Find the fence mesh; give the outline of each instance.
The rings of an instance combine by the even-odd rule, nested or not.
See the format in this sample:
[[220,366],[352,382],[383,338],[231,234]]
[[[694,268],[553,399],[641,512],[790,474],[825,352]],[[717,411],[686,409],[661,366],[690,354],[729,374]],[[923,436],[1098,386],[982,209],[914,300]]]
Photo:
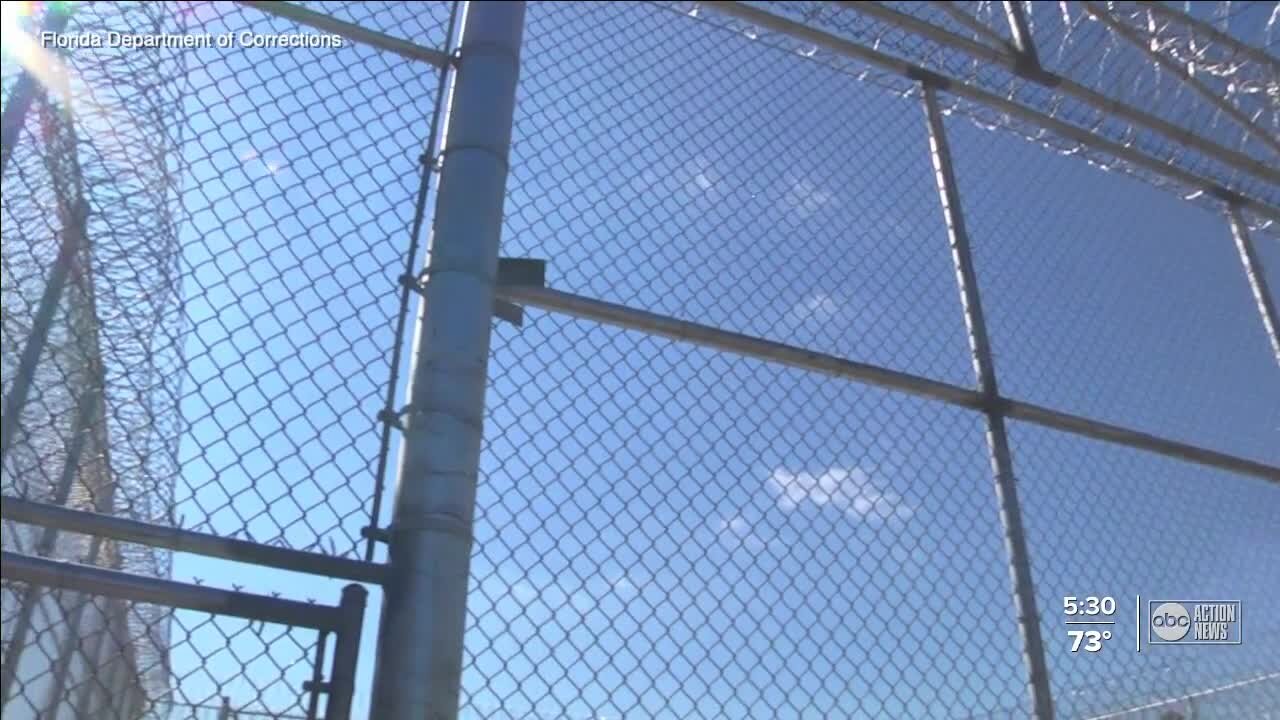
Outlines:
[[[356,556],[382,486],[378,413],[386,404],[401,289],[421,164],[438,87],[436,69],[349,41],[339,47],[290,51],[256,46],[253,39],[300,33],[299,24],[227,2],[154,3],[6,5],[4,80],[7,125],[23,67],[35,70],[34,97],[6,163],[3,200],[3,381],[6,400],[21,380],[20,363],[41,322],[50,328],[19,417],[4,419],[16,429],[4,455],[4,495],[329,555]],[[142,604],[120,613],[115,663],[128,662],[141,704],[121,698],[120,717],[176,717],[220,707],[215,685],[257,683],[232,694],[236,714],[299,715],[270,685],[285,677],[296,702],[289,637],[261,636],[257,653],[242,648],[248,629],[214,633],[216,623],[183,625],[184,613]],[[176,572],[168,551],[55,533],[4,522],[4,548],[167,578]],[[225,48],[131,50],[10,44],[11,19],[33,36],[57,11],[67,14],[66,33],[104,37],[110,32],[186,35],[252,34]],[[428,45],[443,44],[452,2],[374,11],[359,3],[317,3],[317,9],[372,27],[397,25]],[[33,695],[14,690],[5,714],[58,716],[43,688]],[[46,313],[41,301],[59,265],[67,268],[65,287]],[[219,667],[244,673],[219,679],[200,675],[200,660],[220,654]],[[30,613],[22,595],[5,591],[5,615]],[[200,558],[179,557],[176,573],[207,575]],[[67,606],[61,624],[46,610],[61,635],[77,611]],[[226,588],[236,580],[222,571],[212,581]],[[105,649],[98,670],[114,672]],[[79,698],[66,694],[62,705],[75,709]]]
[[[1025,717],[1029,711],[980,416],[772,365],[534,309],[521,329],[495,324],[463,688],[476,717]],[[907,81],[885,77],[866,83],[839,61],[817,62],[819,50],[689,5],[585,6],[549,3],[529,7],[509,178],[503,254],[547,259],[548,287],[970,387],[974,380],[919,102]],[[1031,402],[1273,463],[1280,382],[1220,209],[1213,213],[1139,182],[991,130],[975,109],[946,97],[958,179],[1005,392]],[[1025,492],[1034,567],[1047,567],[1039,599],[1059,712],[1081,718],[1166,701],[1275,670],[1260,627],[1252,653],[1200,653],[1169,670],[1143,657],[1089,666],[1069,653],[1060,608],[1063,595],[1161,593],[1208,587],[1196,570],[1173,564],[1143,575],[1137,557],[1098,558],[1084,548],[1092,541],[1141,554],[1160,531],[1121,522],[1135,502],[1180,477],[1181,503],[1195,502],[1197,483],[1226,482],[1197,523],[1167,504],[1188,538],[1205,536],[1230,507],[1274,501],[1274,488],[1171,460],[1103,458],[1053,465],[1031,427],[1014,437],[1015,469]],[[1239,573],[1211,588],[1265,608],[1268,582]],[[812,24],[856,13],[816,4],[769,7]],[[1253,686],[1235,694],[1254,713],[1274,700]],[[1256,543],[1275,540],[1265,525],[1237,528]],[[1132,478],[1120,499],[1092,486]],[[933,52],[947,70],[968,72],[954,54]],[[1113,641],[1131,653],[1132,632]],[[1208,549],[1191,564],[1212,565]]]
[[[751,360],[735,359],[642,335],[541,315],[495,349],[484,481],[480,494],[466,674],[467,707],[480,717],[818,717],[829,716],[962,717],[968,712],[1018,706],[1022,692],[1014,634],[969,635],[970,622],[1006,627],[1013,617],[978,420],[967,413]],[[513,367],[517,359],[539,358],[532,377]]]
[[818,64],[799,62],[658,6],[639,4],[622,8],[554,4],[530,8],[513,143],[504,253],[547,258],[549,287],[955,382],[968,379],[965,338],[949,260],[936,239],[943,228],[928,165],[918,161],[925,134],[918,107],[909,102],[878,102],[884,95]]
[[[1013,397],[1274,464],[1280,461],[1280,372],[1263,329],[1224,215],[1204,210],[1119,174],[1103,174],[1071,158],[1049,155],[1026,143],[1011,143],[958,117],[947,124],[1002,389]],[[1258,245],[1277,244],[1263,235]]]
[[[1275,679],[1280,627],[1273,611],[1276,578],[1280,576],[1280,540],[1273,523],[1280,506],[1275,488],[1247,479],[1014,422],[1012,428],[1024,510],[1052,668],[1057,710],[1065,717],[1093,717],[1163,702],[1221,687],[1201,704],[1227,706],[1197,717],[1256,717],[1280,707]],[[1159,598],[1183,597],[1191,592],[1204,601],[1227,598],[1241,601],[1244,626],[1241,646],[1146,647],[1142,654],[1133,652],[1135,642],[1133,622],[1107,626],[1115,634],[1113,647],[1084,663],[1071,656],[1060,614],[1064,597],[1103,593],[1132,602],[1134,597]]]
[[[1176,17],[1193,17],[1194,23],[1174,21],[1143,3],[1024,3],[1042,65],[1072,82],[1116,102],[1140,109],[1201,138],[1273,164],[1280,156],[1277,140],[1280,120],[1270,99],[1276,93],[1278,73],[1273,57],[1259,50],[1262,60],[1241,54],[1240,44],[1268,47],[1278,31],[1273,3],[1212,3]],[[1114,106],[1100,107],[1019,76],[1005,63],[964,50],[848,4],[820,2],[759,2],[754,5],[930,68],[1040,109],[1053,116],[1092,130],[1100,137],[1136,146],[1166,162],[1213,178],[1224,185],[1275,203],[1279,197],[1277,183],[1240,170],[1170,137],[1168,132],[1117,114]],[[954,10],[983,25],[1008,44],[1009,32],[1003,3],[891,3],[877,5],[997,49],[1006,49],[1001,43],[954,24]],[[1178,69],[1185,70],[1212,95],[1244,116],[1248,126],[1237,121],[1181,78]],[[1107,10],[1106,17],[1125,29],[1118,31],[1096,20],[1089,7]],[[1215,26],[1215,19],[1228,38],[1207,35],[1201,24]],[[1096,158],[1105,166],[1129,170],[1122,160]],[[732,24],[750,36],[766,34],[742,22]],[[1234,8],[1226,22],[1207,9]],[[1081,152],[1081,143],[1073,143],[1063,150]],[[776,38],[771,41],[795,47],[798,43]],[[1165,59],[1172,67],[1159,64],[1151,55]],[[951,14],[942,5],[953,5]]]
[[[429,238],[413,236],[436,169],[456,60],[441,68],[348,38],[319,48],[272,48],[262,39],[316,31],[247,3],[31,4],[18,25],[31,34],[69,8],[67,31],[234,35],[229,47],[131,51],[8,44],[3,68],[6,126],[22,90],[21,67],[42,68],[3,175],[4,495],[339,558],[384,561],[381,502],[402,440],[387,420],[406,390],[415,297],[402,280],[429,260]],[[983,412],[775,362],[598,323],[531,305],[521,326],[494,321],[461,679],[464,716],[490,718],[761,717],[1027,718],[1033,713]],[[803,39],[741,20],[729,3],[528,3],[510,153],[501,255],[546,260],[548,288],[966,390],[975,387],[973,360],[916,77],[872,67]],[[1268,465],[1280,465],[1280,375],[1234,247],[1222,199],[942,85],[937,89],[1003,396]],[[1262,718],[1280,708],[1276,485],[1011,419],[1010,438],[1055,706],[1063,718]],[[1006,3],[742,3],[998,95],[1275,207],[1280,187],[1266,172],[1280,161],[1275,3],[1021,3],[1043,67],[1078,88],[1048,87],[1012,65]],[[17,717],[308,718],[322,643],[315,632],[5,582],[3,586],[5,713]],[[4,549],[160,577],[199,575],[229,587],[243,578],[210,560],[4,521]],[[1248,617],[1242,647],[1134,648],[1136,597],[1207,595],[1240,601]],[[289,12],[309,11],[449,55],[458,3],[295,2]],[[1124,602],[1102,653],[1071,652],[1062,598],[1090,594]],[[1277,227],[1258,207],[1246,212],[1271,288],[1280,287]],[[1097,92],[1228,151],[1191,147],[1131,116],[1080,99]],[[962,39],[968,52],[921,29],[920,23]],[[314,594],[303,580],[285,594]]]
[[[119,514],[324,553],[355,554],[379,482],[373,472],[379,449],[375,416],[384,404],[398,301],[419,167],[436,87],[435,73],[397,56],[348,43],[340,49],[287,53],[256,47],[204,48],[174,54],[182,61],[103,50],[64,53],[74,97],[69,128],[42,140],[60,104],[41,102],[31,115],[6,180],[5,332],[6,390],[59,243],[58,204],[68,216],[77,196],[88,205],[87,246],[55,323],[49,353],[87,343],[103,378],[71,381],[57,362],[42,364],[22,426],[28,435],[38,426],[62,433],[75,414],[63,388],[103,385],[109,434],[118,438],[110,483]],[[87,32],[120,26],[139,33],[149,26],[191,34],[298,32],[295,24],[235,5],[186,4],[76,8],[70,29]],[[126,61],[149,58],[171,76],[145,92],[151,107],[131,95],[149,79]],[[60,466],[46,455],[6,467],[6,478],[22,478]],[[84,167],[82,176],[59,189],[46,166],[54,160]],[[441,33],[450,7],[443,3],[416,14],[418,26]],[[143,193],[120,184],[140,170],[155,170],[136,179]],[[166,146],[151,150],[139,137],[157,134]],[[137,228],[149,228],[160,237],[139,236]]]
[[[266,48],[211,49],[190,78],[191,125],[202,130],[185,146],[189,191],[183,194],[188,233],[181,262],[189,289],[184,310],[190,324],[185,369],[194,391],[184,396],[183,492],[176,503],[188,526],[338,555],[355,554],[380,482],[374,474],[379,447],[375,417],[383,405],[399,304],[397,278],[403,271],[421,150],[425,142],[436,83],[434,73],[402,58],[349,43],[328,51],[283,53]],[[191,22],[203,33],[252,31],[263,35],[297,32],[297,25],[253,11],[218,4],[196,6]]]

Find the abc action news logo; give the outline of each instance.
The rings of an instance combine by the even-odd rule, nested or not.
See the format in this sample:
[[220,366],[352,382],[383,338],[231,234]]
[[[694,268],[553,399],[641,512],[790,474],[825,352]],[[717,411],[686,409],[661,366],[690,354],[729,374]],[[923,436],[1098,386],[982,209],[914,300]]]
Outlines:
[[1216,601],[1154,600],[1148,604],[1148,617],[1149,623],[1148,644],[1208,644],[1237,645],[1242,643],[1241,605],[1239,601]]

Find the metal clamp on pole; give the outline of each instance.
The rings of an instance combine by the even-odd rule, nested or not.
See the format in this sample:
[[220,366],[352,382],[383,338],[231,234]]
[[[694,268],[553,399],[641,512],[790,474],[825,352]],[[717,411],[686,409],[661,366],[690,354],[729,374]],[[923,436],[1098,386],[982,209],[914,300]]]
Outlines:
[[390,539],[390,529],[382,528],[372,525],[361,527],[360,532],[362,539],[384,544],[388,543]]
[[[546,261],[528,258],[499,258],[497,272],[497,286],[501,288],[522,287],[546,287]],[[521,306],[498,297],[495,301],[495,316],[517,327],[523,327],[523,310]]]
[[[545,275],[546,261],[529,258],[498,258],[496,284],[500,287],[545,287]],[[519,305],[497,298],[494,304],[494,315],[499,319],[519,327],[523,326],[523,310]],[[401,286],[421,295],[424,293],[431,270],[427,269],[416,275],[406,273],[399,276],[398,281]],[[384,410],[379,413],[379,420],[403,428],[402,422],[392,419],[393,411]],[[403,409],[398,415],[404,415]]]

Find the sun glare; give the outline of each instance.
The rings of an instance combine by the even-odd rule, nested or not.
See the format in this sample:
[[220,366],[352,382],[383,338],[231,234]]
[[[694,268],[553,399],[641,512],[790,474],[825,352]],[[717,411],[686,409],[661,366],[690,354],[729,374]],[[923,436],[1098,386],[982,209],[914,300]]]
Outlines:
[[30,15],[30,2],[2,2],[0,6],[0,42],[7,49],[16,33],[21,31],[19,19]]
[[[2,2],[0,6],[3,29],[3,48],[6,61],[17,61],[41,83],[57,91],[65,91],[65,83],[52,84],[55,77],[62,77],[56,71],[62,69],[62,63],[54,54],[41,47],[39,41],[33,32],[39,33],[39,29],[30,27],[30,22],[36,2]],[[66,2],[47,3],[46,13],[71,13],[73,3]]]

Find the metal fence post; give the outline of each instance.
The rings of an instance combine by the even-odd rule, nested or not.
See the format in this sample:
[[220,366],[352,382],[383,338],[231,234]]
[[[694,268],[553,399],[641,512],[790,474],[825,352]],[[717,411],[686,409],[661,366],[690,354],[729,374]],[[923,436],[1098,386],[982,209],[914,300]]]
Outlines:
[[390,570],[381,617],[371,716],[388,720],[439,720],[458,716],[468,580],[497,262],[524,14],[524,2],[469,2],[465,10],[422,304],[415,341],[410,403],[403,416],[404,439],[389,541]]
[[349,584],[343,589],[339,606],[340,624],[336,634],[325,716],[325,720],[346,720],[350,717],[355,681],[355,674],[367,595],[366,588],[357,584]]
[[20,427],[21,420],[40,359],[46,348],[50,332],[78,251],[82,246],[88,208],[78,203],[70,224],[63,229],[61,243],[33,319],[30,333],[25,344],[9,391],[4,400],[3,424],[0,428],[0,463],[6,458]]
[[1229,204],[1227,211],[1233,237],[1249,284],[1260,314],[1264,330],[1276,359],[1280,364],[1280,318],[1268,284],[1262,262],[1256,251],[1247,225],[1242,218],[1239,208],[1233,204]]
[[1035,720],[1053,720],[1054,709],[1028,553],[1005,424],[987,330],[943,120],[934,88],[927,82],[922,84],[933,165],[951,246],[979,391],[984,399],[988,441],[996,494],[1009,562],[1015,607],[1023,643],[1023,655],[1028,674],[1029,693]]
[[[23,592],[17,613],[10,617],[11,627],[8,645],[0,672],[0,708],[8,703],[19,661],[27,646],[27,639],[31,626],[31,620],[42,593],[39,587],[31,585]],[[71,430],[71,438],[58,484],[54,489],[52,501],[56,505],[65,505],[80,467],[80,460],[87,437],[91,430],[100,400],[99,393],[90,389],[80,398],[77,416]],[[51,556],[55,548],[58,530],[46,526],[41,531],[34,551],[37,556]]]
[[1022,0],[1004,0],[1003,4],[1008,22],[1011,40],[1017,55],[1017,61],[1021,63],[1025,72],[1038,72],[1041,68],[1033,37],[1022,4]]

